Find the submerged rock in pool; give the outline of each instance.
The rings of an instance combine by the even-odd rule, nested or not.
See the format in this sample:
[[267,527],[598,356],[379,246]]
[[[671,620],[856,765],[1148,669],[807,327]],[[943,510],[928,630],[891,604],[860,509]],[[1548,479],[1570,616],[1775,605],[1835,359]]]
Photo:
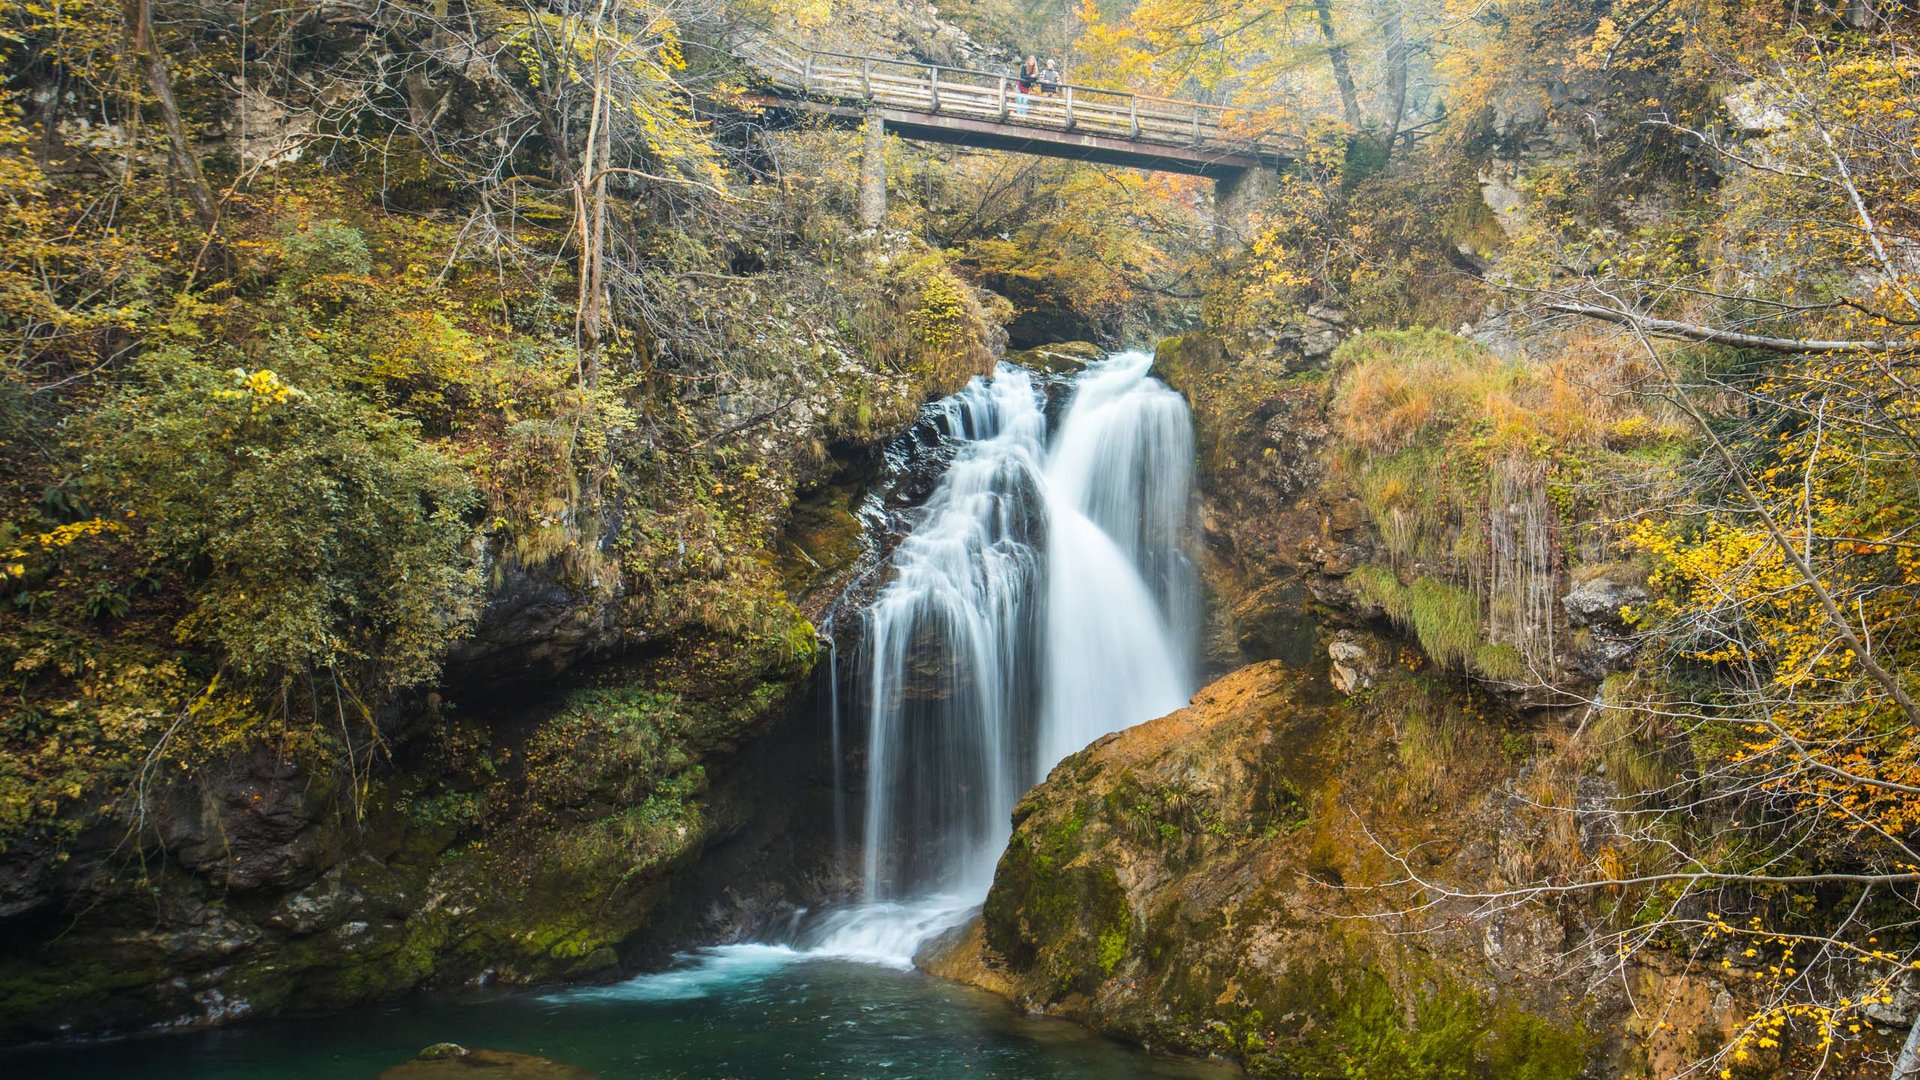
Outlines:
[[521,1080],[597,1080],[597,1074],[585,1069],[536,1056],[507,1051],[466,1048],[453,1043],[440,1043],[426,1048],[412,1061],[382,1071],[375,1080]]

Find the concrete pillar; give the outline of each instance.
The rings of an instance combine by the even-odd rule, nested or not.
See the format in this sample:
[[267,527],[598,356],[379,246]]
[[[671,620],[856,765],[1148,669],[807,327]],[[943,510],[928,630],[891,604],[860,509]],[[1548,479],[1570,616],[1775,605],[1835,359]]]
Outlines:
[[881,114],[876,110],[868,113],[863,126],[864,143],[860,169],[860,177],[857,208],[860,222],[866,228],[878,230],[884,226],[886,206],[885,129]]
[[1256,167],[1219,176],[1215,181],[1213,226],[1216,242],[1224,246],[1243,244],[1251,240],[1260,209],[1279,191],[1277,171],[1263,167]]

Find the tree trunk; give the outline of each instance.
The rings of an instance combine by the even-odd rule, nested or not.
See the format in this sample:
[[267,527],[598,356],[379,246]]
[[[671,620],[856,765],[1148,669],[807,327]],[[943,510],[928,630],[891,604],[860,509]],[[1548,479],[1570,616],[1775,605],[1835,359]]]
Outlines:
[[1920,1080],[1920,1015],[1916,1016],[1892,1070],[1892,1080]]
[[1635,312],[1587,304],[1566,302],[1549,302],[1543,305],[1547,311],[1588,317],[1631,327],[1648,336],[1729,345],[1789,354],[1815,354],[1857,352],[1880,354],[1920,353],[1920,343],[1899,339],[1801,339],[1766,336],[1641,315]]
[[885,128],[883,119],[878,110],[870,111],[865,120],[857,206],[860,223],[865,228],[878,231],[884,228],[886,205]]
[[1331,0],[1315,0],[1315,9],[1320,30],[1327,47],[1327,52],[1341,100],[1344,118],[1349,126],[1357,132],[1361,126],[1362,119],[1354,81],[1345,44],[1338,39],[1332,19]]
[[612,120],[613,104],[610,97],[606,97],[603,115],[598,133],[599,145],[597,153],[599,168],[592,189],[592,203],[591,320],[589,338],[591,351],[588,360],[588,386],[596,386],[600,372],[602,348],[607,332],[606,324],[609,318],[610,295],[606,279],[607,255],[608,174],[611,163]]
[[190,145],[173,91],[165,59],[159,48],[152,25],[151,0],[130,0],[128,19],[135,54],[139,57],[149,92],[154,96],[168,137],[170,163],[192,206],[196,219],[209,233],[215,228],[218,218],[218,205]]
[[578,343],[583,355],[582,387],[597,385],[601,343],[604,335],[604,258],[607,176],[611,124],[608,73],[603,65],[596,74],[591,116],[585,147],[585,160],[574,185],[576,209],[576,237],[579,248],[577,312]]
[[1382,21],[1385,43],[1387,110],[1381,135],[1381,146],[1390,155],[1404,116],[1410,69],[1409,49],[1404,30],[1404,0],[1387,0],[1387,8]]

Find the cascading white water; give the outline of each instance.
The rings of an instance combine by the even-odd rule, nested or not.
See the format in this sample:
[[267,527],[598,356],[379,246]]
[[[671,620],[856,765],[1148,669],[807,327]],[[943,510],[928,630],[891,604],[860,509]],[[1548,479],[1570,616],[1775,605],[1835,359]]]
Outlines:
[[810,938],[815,953],[903,963],[922,940],[952,924],[986,894],[1014,801],[1062,758],[1104,734],[1180,708],[1191,691],[1199,609],[1193,571],[1183,551],[1193,466],[1191,422],[1183,399],[1148,375],[1150,356],[1123,352],[1088,367],[1075,381],[1072,398],[1050,447],[1041,398],[1027,372],[1007,365],[934,409],[939,425],[961,448],[893,559],[894,577],[868,610],[863,655],[868,724],[866,804],[863,833],[863,903],[825,916]]
[[1103,734],[1178,709],[1190,696],[1198,604],[1193,570],[1182,549],[1193,470],[1192,432],[1187,406],[1180,396],[1147,376],[1151,356],[1125,352],[1083,373],[1046,464],[1049,530],[1040,756],[1045,769]]
[[1031,696],[1027,669],[1033,594],[1040,581],[1039,545],[1045,525],[1041,467],[1047,425],[1026,372],[1003,366],[992,382],[979,380],[943,405],[946,435],[964,443],[924,509],[923,517],[894,553],[895,577],[867,611],[865,665],[869,727],[863,875],[865,899],[873,901],[917,891],[957,889],[991,873],[992,842],[1004,831],[998,820],[1018,793],[1024,738],[1015,728]]

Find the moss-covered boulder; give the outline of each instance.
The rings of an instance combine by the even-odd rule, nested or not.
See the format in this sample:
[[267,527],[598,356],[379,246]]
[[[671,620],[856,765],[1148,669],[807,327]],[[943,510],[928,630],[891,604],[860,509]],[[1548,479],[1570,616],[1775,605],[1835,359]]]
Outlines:
[[528,1054],[479,1048],[469,1049],[450,1042],[426,1047],[414,1060],[382,1071],[375,1080],[525,1080],[595,1080],[597,1074],[586,1069]]
[[1474,922],[1446,904],[1415,915],[1380,917],[1420,906],[1409,889],[1367,887],[1405,878],[1391,855],[1410,852],[1423,874],[1448,881],[1489,884],[1579,858],[1579,840],[1555,833],[1516,788],[1568,778],[1562,759],[1517,753],[1535,738],[1479,690],[1391,665],[1367,694],[1336,699],[1321,677],[1268,661],[1220,678],[1184,710],[1102,739],[1059,765],[1014,811],[1015,828],[978,926],[959,935],[922,966],[1010,995],[1028,1008],[1082,1019],[1103,1031],[1157,1048],[1237,1057],[1256,1075],[1294,1077],[1575,1077],[1619,1021],[1621,1001],[1590,995],[1582,974],[1559,961],[1581,919],[1525,908]]
[[[430,743],[357,791],[358,818],[289,803],[300,776],[237,768],[158,804],[164,814],[152,826],[175,846],[149,865],[146,897],[116,895],[110,866],[73,865],[78,882],[97,882],[99,901],[81,921],[54,910],[10,925],[20,936],[0,952],[0,1041],[157,1024],[204,1025],[291,1008],[313,1011],[392,997],[422,987],[489,983],[522,984],[611,975],[650,954],[645,938],[687,866],[708,847],[742,827],[740,808],[715,796],[711,785],[743,745],[765,734],[809,669],[805,654],[782,657],[778,640],[748,647],[712,638],[603,672],[601,686],[580,688],[558,703],[515,710],[511,725],[494,715],[438,718]],[[284,817],[300,843],[219,845],[221,836],[246,839]],[[191,839],[243,870],[216,882],[207,868],[186,861]]]

